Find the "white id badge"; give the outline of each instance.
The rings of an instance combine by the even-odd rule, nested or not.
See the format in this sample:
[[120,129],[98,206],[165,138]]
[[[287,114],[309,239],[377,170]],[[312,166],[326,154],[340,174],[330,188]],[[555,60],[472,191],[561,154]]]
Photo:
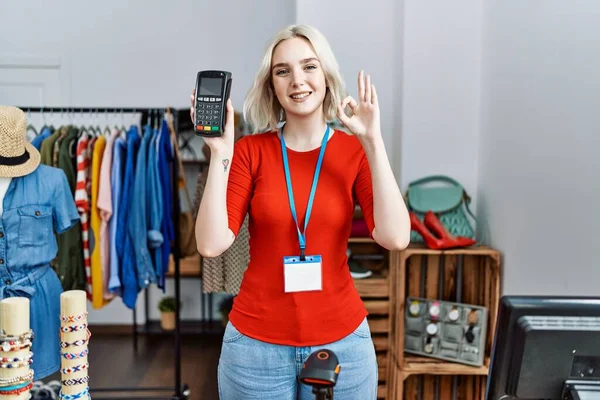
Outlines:
[[294,292],[313,291],[318,291],[322,290],[322,257],[318,255],[307,256],[304,261],[300,261],[300,256],[288,256],[283,258],[284,274],[284,289],[286,293]]

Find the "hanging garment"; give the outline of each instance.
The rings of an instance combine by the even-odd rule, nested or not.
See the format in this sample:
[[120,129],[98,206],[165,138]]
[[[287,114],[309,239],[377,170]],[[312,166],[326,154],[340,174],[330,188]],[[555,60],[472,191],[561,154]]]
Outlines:
[[[173,218],[173,197],[172,171],[174,159],[173,146],[175,134],[172,124],[171,114],[167,112],[159,138],[158,168],[159,172],[162,192],[163,204],[163,220],[161,226],[161,232],[163,236],[162,252],[161,255],[162,275],[158,278],[157,286],[166,292],[165,281],[165,277],[169,268],[169,257],[171,253],[171,244],[175,239],[175,232]],[[165,133],[164,124],[167,123],[168,131]]]
[[49,166],[53,166],[53,151],[55,143],[58,139],[62,135],[68,131],[68,126],[62,126],[53,133],[46,139],[42,142],[40,151],[41,157],[41,163]]
[[154,270],[155,278],[155,283],[159,283],[162,279],[163,270],[162,265],[162,244],[164,239],[161,231],[161,227],[163,218],[163,203],[162,192],[158,168],[158,153],[157,144],[160,131],[153,132],[148,150],[147,173],[147,187],[146,191],[147,207],[146,211],[148,226],[147,225],[148,235],[148,246]]
[[116,245],[121,265],[121,271],[120,276],[121,282],[123,303],[130,309],[134,309],[137,299],[138,289],[137,282],[136,261],[133,241],[127,230],[127,224],[128,216],[134,211],[132,201],[137,155],[141,140],[136,126],[132,126],[126,134],[127,144],[127,151],[124,180],[121,200],[119,207],[123,212],[119,213],[118,220]]
[[100,251],[100,228],[101,222],[97,205],[99,188],[100,172],[106,141],[105,136],[99,136],[94,145],[92,160],[91,181],[92,190],[91,193],[91,210],[90,223],[91,229],[90,242],[91,262],[92,284],[92,304],[93,308],[98,309],[104,307],[103,286],[103,282]]
[[92,186],[91,183],[92,168],[93,150],[97,140],[99,136],[92,136],[88,142],[87,153],[89,161],[87,165],[86,178],[87,176],[86,184],[86,188],[88,196],[89,201],[91,201]]
[[51,165],[55,167],[59,167],[59,156],[60,150],[62,143],[68,136],[73,127],[71,126],[67,126],[63,131],[62,129],[57,139],[54,143],[52,151],[52,163]]
[[113,147],[115,139],[119,133],[118,129],[114,129],[111,135],[107,138],[99,174],[99,187],[97,204],[100,220],[99,236],[100,258],[100,263],[102,279],[103,300],[109,301],[113,299],[114,295],[109,291],[110,269],[110,233],[108,225],[113,213],[112,194],[112,187],[111,180]]
[[60,295],[62,291],[61,283],[56,274],[50,267],[50,261],[57,256],[58,246],[54,233],[65,232],[79,221],[79,217],[66,176],[60,169],[39,165],[35,171],[25,176],[13,178],[3,199],[4,209],[1,219],[0,246],[4,251],[0,259],[0,299],[11,297],[27,297],[30,301],[30,326],[35,336],[32,347],[33,361],[31,367],[35,372],[34,380],[41,379],[57,371],[60,366],[60,339],[59,335],[60,323]]
[[77,145],[77,181],[75,195],[75,202],[80,216],[82,235],[83,260],[86,279],[86,292],[88,300],[92,300],[91,258],[89,244],[90,226],[89,222],[90,206],[90,201],[88,193],[89,170],[89,166],[91,159],[91,153],[88,153],[88,147],[90,139],[89,135],[84,133],[79,139]]
[[135,256],[135,269],[137,277],[137,286],[138,290],[147,288],[150,284],[156,283],[156,275],[154,271],[148,245],[147,200],[147,173],[148,164],[147,160],[148,148],[152,137],[153,131],[149,125],[144,126],[144,133],[137,157],[135,173],[135,178],[131,201],[131,206],[127,221],[127,232],[132,242]]
[[[202,283],[204,293],[210,293],[223,292],[234,295],[238,294],[244,274],[247,268],[250,259],[249,252],[248,216],[247,215],[231,247],[222,254],[214,258],[202,257]],[[197,182],[194,204],[194,221],[196,219],[202,196],[205,188],[208,169],[199,175]]]
[[[59,247],[57,262],[57,272],[63,288],[63,290],[85,290],[86,286],[86,282],[83,255],[83,250],[81,225],[78,221],[71,229],[59,235],[58,239]],[[70,195],[74,198],[76,187],[76,172],[73,166],[73,161],[74,156],[71,152],[77,142],[78,128],[71,127],[60,142],[55,142],[60,144],[58,152],[57,165],[66,175],[70,190]]]
[[121,287],[120,270],[121,264],[117,249],[117,230],[120,212],[125,214],[126,210],[120,210],[121,193],[123,188],[124,168],[126,153],[126,141],[121,137],[116,137],[113,147],[111,179],[111,186],[113,213],[109,222],[110,242],[110,276],[108,284],[108,288],[111,293],[118,295],[122,295]]

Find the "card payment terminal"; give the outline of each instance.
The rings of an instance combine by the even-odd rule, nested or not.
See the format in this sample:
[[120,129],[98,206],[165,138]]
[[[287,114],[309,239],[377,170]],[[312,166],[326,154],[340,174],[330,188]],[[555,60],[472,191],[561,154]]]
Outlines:
[[216,137],[221,136],[225,128],[226,118],[226,104],[230,94],[232,79],[232,75],[229,71],[208,70],[198,72],[196,83],[196,94],[194,114],[194,122],[195,132],[198,136],[211,137]]

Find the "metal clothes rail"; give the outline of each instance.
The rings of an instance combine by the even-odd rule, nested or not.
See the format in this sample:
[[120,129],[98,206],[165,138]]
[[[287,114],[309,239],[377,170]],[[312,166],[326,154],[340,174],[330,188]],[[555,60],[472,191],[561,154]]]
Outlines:
[[[175,238],[172,252],[174,263],[175,303],[175,316],[176,324],[174,334],[175,348],[174,363],[175,373],[173,387],[126,387],[104,388],[90,388],[90,394],[97,393],[114,393],[121,396],[115,397],[109,397],[93,396],[94,400],[105,400],[121,398],[123,393],[166,393],[162,395],[151,394],[143,397],[134,397],[138,400],[144,399],[189,400],[189,389],[187,385],[182,383],[181,364],[181,328],[180,305],[181,294],[180,289],[180,239],[179,235],[180,221],[178,217],[180,213],[179,192],[177,188],[179,177],[178,164],[175,160],[172,167],[172,177],[174,186],[173,195],[173,217],[175,232]],[[143,126],[145,121],[149,121],[153,125],[160,122],[165,112],[172,112],[177,142],[173,145],[178,145],[179,129],[178,110],[167,108],[98,107],[35,107],[19,106],[20,109],[27,113],[56,113],[69,115],[87,113],[94,115],[107,114],[126,114],[137,113],[141,114],[139,126]],[[133,311],[133,324],[134,348],[137,352],[137,322],[136,307]],[[148,305],[148,297],[146,292],[146,308]]]

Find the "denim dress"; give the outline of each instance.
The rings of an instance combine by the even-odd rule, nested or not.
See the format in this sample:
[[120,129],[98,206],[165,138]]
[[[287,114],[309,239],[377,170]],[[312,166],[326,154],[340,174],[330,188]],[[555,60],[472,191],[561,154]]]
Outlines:
[[41,164],[35,171],[28,175],[12,179],[3,200],[3,211],[0,227],[0,299],[11,297],[27,297],[30,301],[30,326],[34,333],[34,338],[32,347],[33,361],[31,367],[35,372],[34,380],[41,379],[57,371],[60,366],[60,347],[59,343],[60,315],[60,296],[63,290],[59,278],[49,263],[57,256],[58,248],[55,233],[62,233],[79,221],[79,216],[64,172],[60,169]]

